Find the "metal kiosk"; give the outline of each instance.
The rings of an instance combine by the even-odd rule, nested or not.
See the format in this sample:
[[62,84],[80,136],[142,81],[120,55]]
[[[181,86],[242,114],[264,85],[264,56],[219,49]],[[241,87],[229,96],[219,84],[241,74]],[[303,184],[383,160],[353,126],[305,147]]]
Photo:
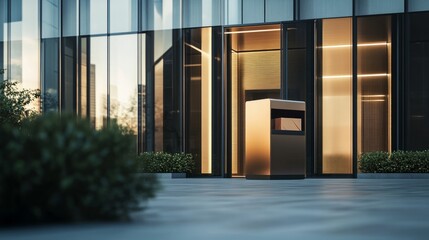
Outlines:
[[306,159],[305,122],[305,102],[271,99],[265,99],[246,102],[245,135],[245,173],[247,179],[304,179],[306,171]]

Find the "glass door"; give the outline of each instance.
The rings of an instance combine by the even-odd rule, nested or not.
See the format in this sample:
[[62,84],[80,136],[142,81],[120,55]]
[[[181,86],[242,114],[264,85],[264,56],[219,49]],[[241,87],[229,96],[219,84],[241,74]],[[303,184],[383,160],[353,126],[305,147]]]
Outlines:
[[317,117],[316,121],[317,125],[316,141],[317,151],[316,162],[317,168],[316,173],[321,174],[353,174],[353,119],[352,108],[353,100],[352,81],[353,77],[352,50],[352,18],[339,18],[337,19],[326,19],[319,21],[316,27],[317,35],[317,77],[316,82],[317,96],[316,113]]
[[280,25],[266,25],[262,26],[238,27],[225,29],[227,70],[228,86],[228,107],[229,125],[228,130],[229,140],[228,153],[230,159],[232,176],[240,177],[244,175],[245,164],[244,160],[245,118],[245,102],[247,101],[268,98],[281,98],[280,90],[281,82],[281,29]]

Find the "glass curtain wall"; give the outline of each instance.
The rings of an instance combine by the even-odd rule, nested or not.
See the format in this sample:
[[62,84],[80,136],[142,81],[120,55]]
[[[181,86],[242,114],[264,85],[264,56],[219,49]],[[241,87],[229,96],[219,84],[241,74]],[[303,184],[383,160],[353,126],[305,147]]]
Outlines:
[[182,131],[181,112],[182,86],[181,82],[182,70],[182,45],[181,30],[160,30],[146,33],[146,50],[147,62],[146,66],[147,76],[147,87],[146,91],[147,97],[147,107],[146,127],[147,147],[148,151],[155,151],[178,152],[182,150]]
[[78,11],[78,4],[79,0],[62,0],[61,3],[62,34],[61,45],[61,100],[60,102],[61,112],[77,113],[77,96],[78,62]]
[[80,34],[82,35],[99,34],[103,34],[107,33],[107,0],[80,0],[80,10],[79,14],[80,18]]
[[[11,6],[10,7],[11,11],[10,16],[11,20],[10,27],[10,66],[8,70],[8,79],[18,82],[23,88],[32,89],[40,89],[40,39],[39,16],[39,11],[35,11],[39,8],[39,1],[27,0],[15,0],[10,2]],[[40,110],[40,101],[38,99],[30,105],[36,110]]]
[[8,62],[7,57],[8,59],[8,1],[6,0],[0,0],[0,81],[6,80],[7,78]]
[[213,82],[212,78],[213,74],[212,63],[213,58],[212,54],[213,50],[212,43],[212,28],[184,29],[185,38],[184,47],[184,54],[185,58],[184,67],[184,73],[186,90],[185,91],[186,105],[185,109],[186,113],[186,151],[194,154],[197,167],[201,174],[213,174],[212,168],[213,162],[212,158],[213,154],[212,152],[213,146],[212,142],[213,138],[213,126],[212,122],[213,116],[213,101]]
[[88,118],[93,126],[98,130],[107,124],[108,103],[107,99],[108,97],[107,66],[108,62],[107,51],[107,37],[85,37],[80,40],[81,55],[80,58],[80,65],[79,98],[79,115]]
[[358,105],[357,117],[358,121],[358,155],[365,152],[386,151],[391,151],[391,101],[392,89],[391,77],[392,67],[391,20],[391,16],[377,16],[375,17],[361,17],[357,18],[357,61],[358,87],[357,91]]
[[61,9],[60,0],[41,0],[42,8],[42,41],[41,45],[42,73],[41,77],[42,81],[41,83],[42,87],[42,112],[48,112],[52,111],[57,112],[59,109],[59,96],[59,70],[60,64],[59,59],[61,26],[60,19],[60,11]]
[[414,13],[409,15],[409,38],[407,43],[409,51],[407,62],[408,67],[405,81],[405,112],[405,146],[406,150],[425,150],[429,149],[429,141],[426,139],[429,134],[429,78],[429,23],[429,13]]
[[118,123],[119,125],[126,126],[135,134],[135,139],[137,142],[137,113],[138,104],[137,79],[138,69],[137,62],[138,56],[137,43],[137,34],[131,35],[123,35],[111,36],[109,48],[110,54],[109,70],[110,78],[109,88],[110,104],[110,120]]
[[147,105],[147,96],[146,92],[147,86],[147,74],[151,74],[151,72],[147,70],[147,54],[146,45],[147,47],[146,40],[146,34],[139,34],[138,37],[138,46],[137,44],[139,54],[137,59],[137,63],[139,68],[137,78],[138,83],[137,87],[138,95],[137,123],[138,131],[138,152],[147,151],[147,147],[146,136],[147,135],[146,128],[146,119],[148,106]]
[[124,32],[133,32],[137,31],[138,15],[138,0],[110,0],[110,26],[109,30],[111,33]]
[[318,36],[317,41],[317,107],[317,124],[318,128],[317,137],[318,154],[316,167],[318,172],[324,174],[352,174],[352,152],[353,141],[352,128],[353,124],[352,107],[352,24],[352,18],[340,18],[336,19],[324,19],[318,22],[317,30]]

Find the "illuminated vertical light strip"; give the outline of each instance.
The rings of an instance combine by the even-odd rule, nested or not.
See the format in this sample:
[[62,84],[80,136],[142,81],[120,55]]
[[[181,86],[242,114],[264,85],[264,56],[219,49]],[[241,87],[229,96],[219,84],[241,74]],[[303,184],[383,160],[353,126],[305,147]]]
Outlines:
[[204,174],[208,174],[212,173],[212,100],[212,87],[211,89],[212,81],[211,51],[211,28],[203,28],[201,32],[201,92],[201,117],[202,121],[201,128],[201,172]]

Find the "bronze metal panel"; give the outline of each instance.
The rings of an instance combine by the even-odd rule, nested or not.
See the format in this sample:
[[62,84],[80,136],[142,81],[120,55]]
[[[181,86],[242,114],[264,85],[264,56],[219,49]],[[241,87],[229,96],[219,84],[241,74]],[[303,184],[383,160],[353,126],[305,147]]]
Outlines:
[[246,129],[245,140],[245,173],[251,175],[270,175],[270,135],[271,131],[270,104],[270,100],[258,100],[256,101],[250,101],[246,102],[246,118],[245,125]]
[[271,134],[271,175],[305,175],[306,169],[306,158],[305,139],[305,135],[283,135]]

